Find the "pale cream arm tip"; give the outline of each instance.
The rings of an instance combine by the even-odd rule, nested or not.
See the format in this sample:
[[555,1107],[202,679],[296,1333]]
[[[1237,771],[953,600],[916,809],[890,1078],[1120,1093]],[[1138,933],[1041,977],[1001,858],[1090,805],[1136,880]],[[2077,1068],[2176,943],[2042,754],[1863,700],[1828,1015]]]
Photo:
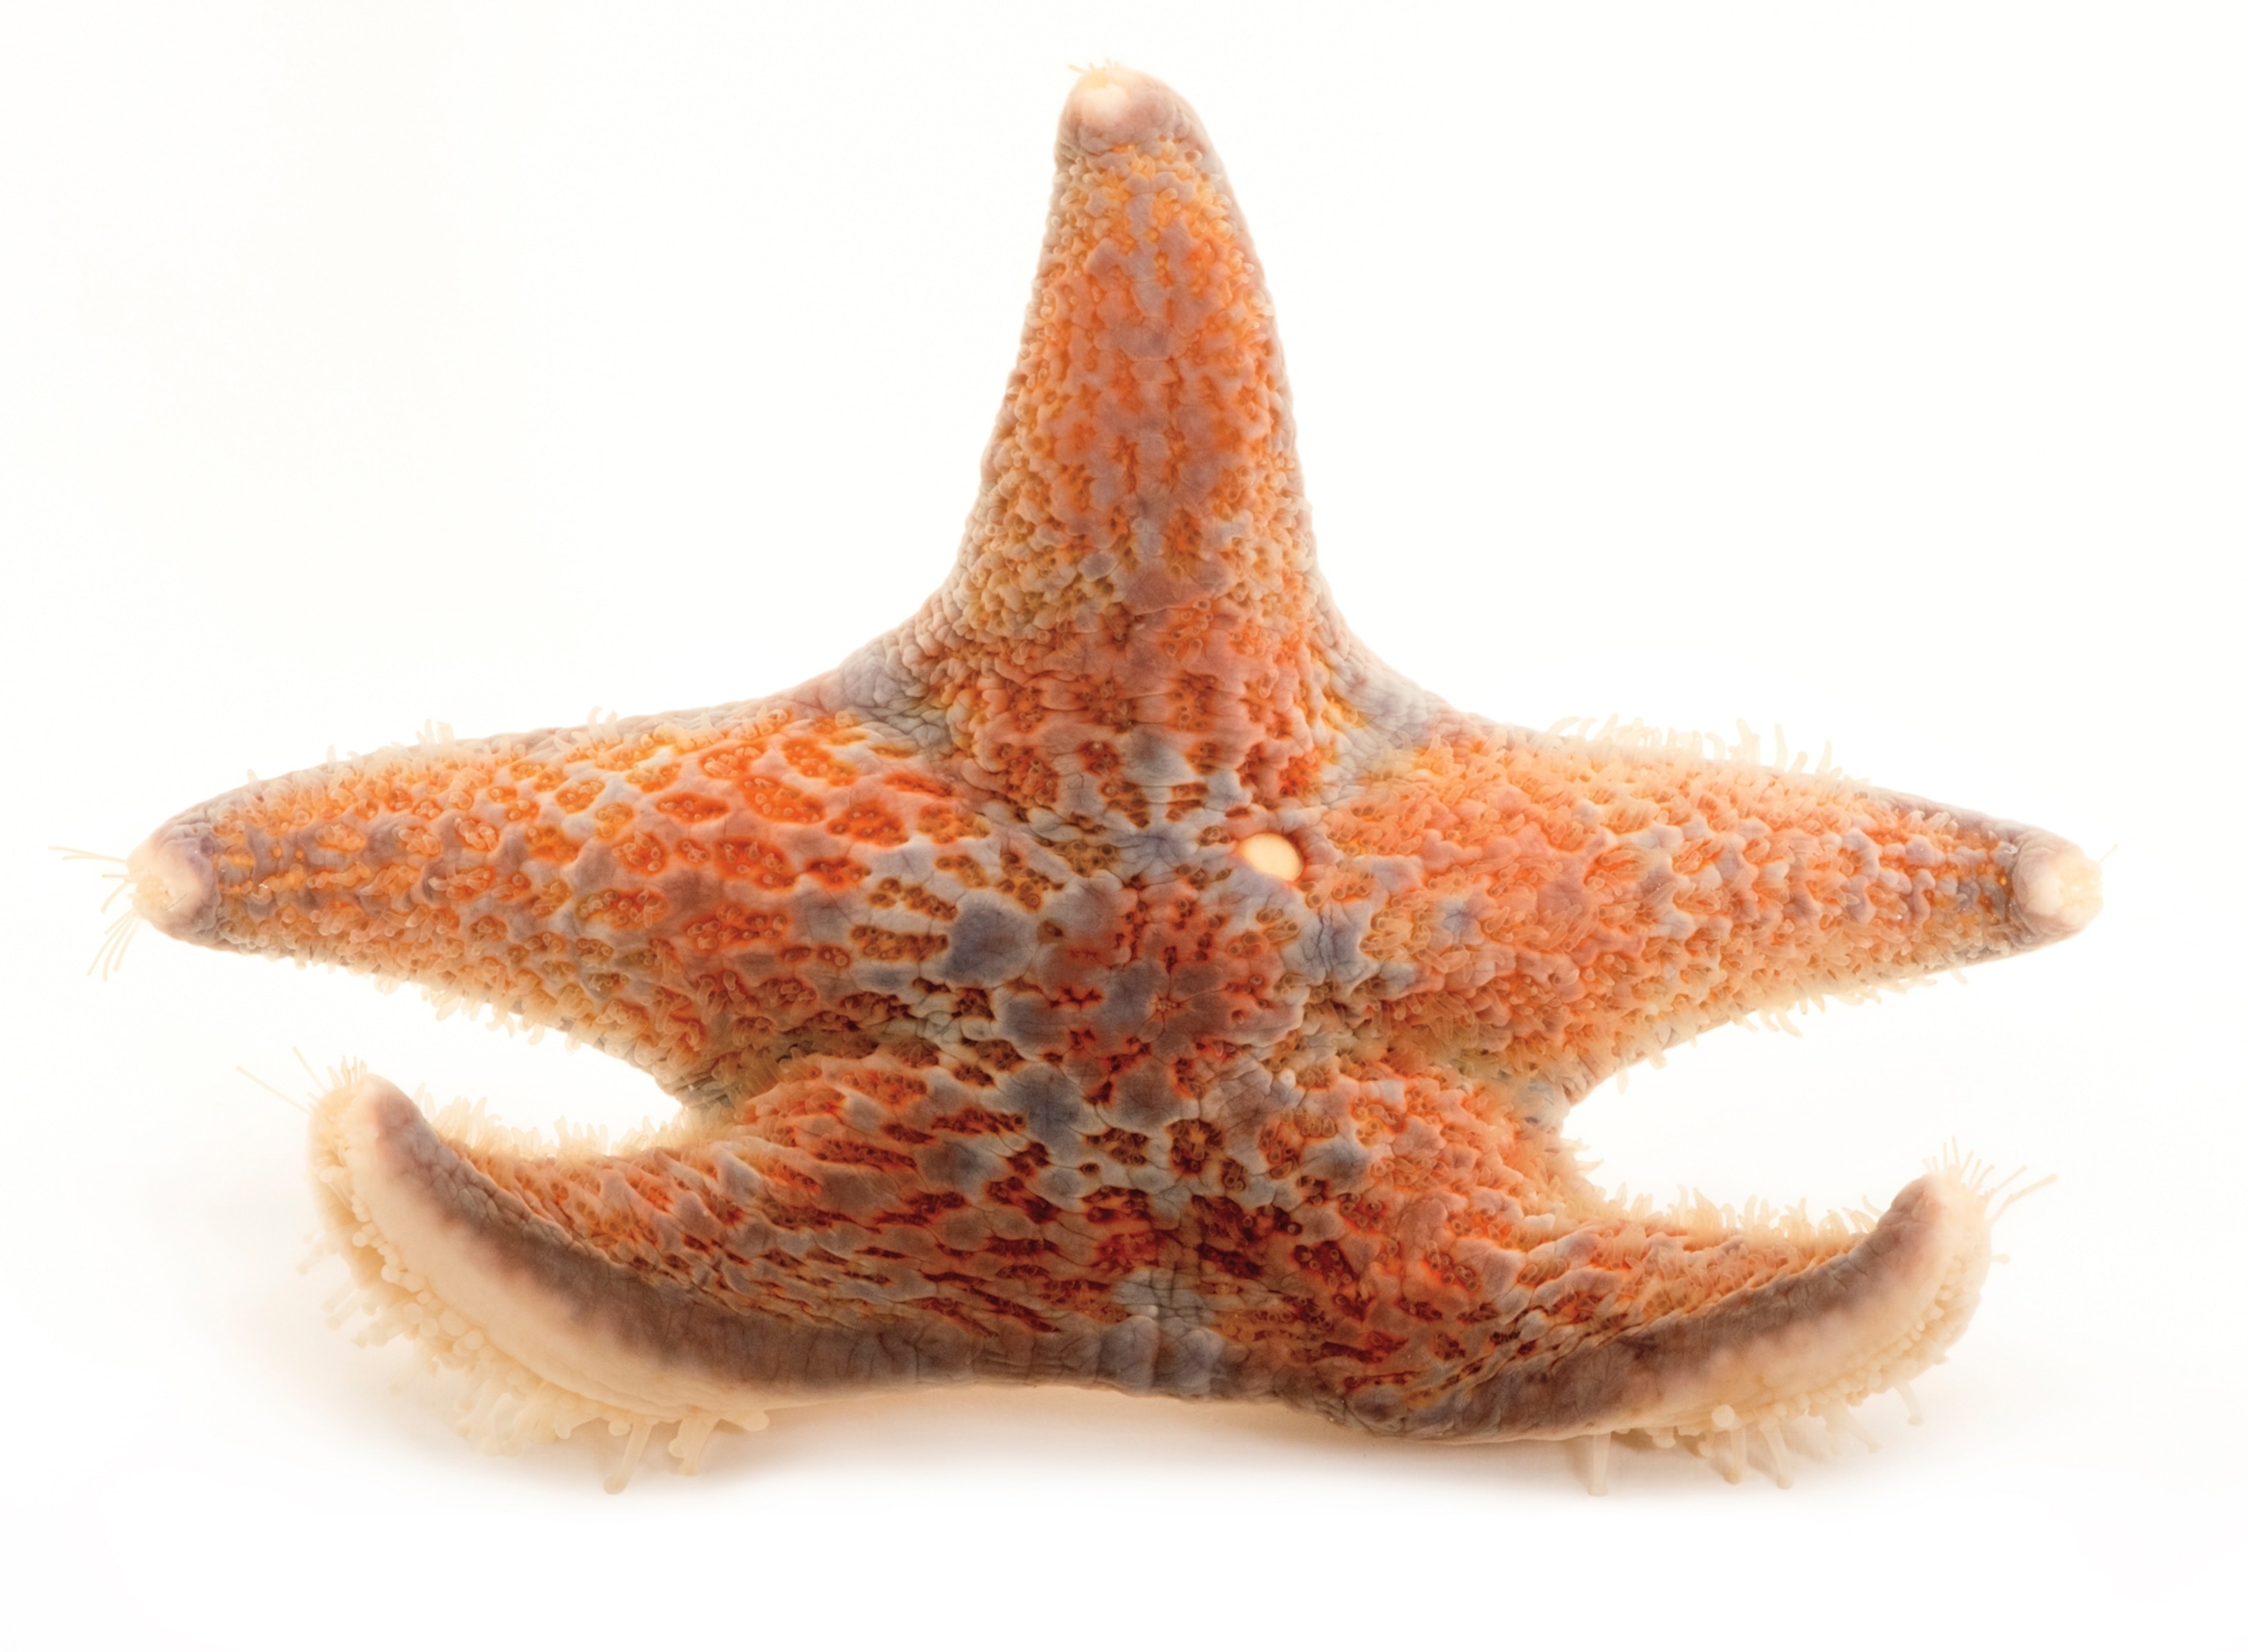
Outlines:
[[1112,65],[1093,68],[1081,76],[1066,101],[1059,126],[1062,145],[1092,154],[1123,146],[1140,146],[1169,135],[1201,141],[1198,121],[1186,102],[1162,81],[1132,70]]
[[2015,903],[2024,926],[2040,940],[2061,939],[2083,929],[2102,909],[2101,874],[2099,866],[2073,845],[2052,834],[2034,833],[2024,843],[2012,871]]

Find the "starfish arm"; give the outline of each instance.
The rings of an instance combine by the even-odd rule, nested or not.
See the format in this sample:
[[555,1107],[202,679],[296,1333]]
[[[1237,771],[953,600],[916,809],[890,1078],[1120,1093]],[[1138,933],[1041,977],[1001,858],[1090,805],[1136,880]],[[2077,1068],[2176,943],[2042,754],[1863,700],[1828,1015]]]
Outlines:
[[2097,870],[2078,850],[2052,834],[1826,776],[1704,757],[1699,740],[1629,744],[1559,738],[1455,721],[1419,750],[1402,755],[1319,818],[1306,897],[1327,934],[1379,990],[1367,997],[1368,1032],[1437,1048],[1466,1038],[1496,1072],[1551,1084],[1570,1102],[1617,1069],[1715,1025],[1835,991],[1845,995],[2040,945],[2075,932],[2098,911]]
[[229,949],[339,964],[561,1030],[641,1066],[682,1098],[719,1104],[760,1090],[793,1055],[865,1052],[908,1008],[938,1016],[1029,936],[1022,896],[1058,887],[1069,864],[1022,842],[1002,845],[958,785],[864,721],[772,702],[585,728],[390,751],[243,787],[175,818],[133,856],[143,912],[168,934]]
[[923,611],[888,641],[896,668],[946,720],[964,764],[1001,796],[1066,813],[1069,778],[1092,772],[1099,796],[1073,806],[1141,823],[1150,801],[1199,797],[1218,810],[1309,796],[1369,751],[1412,733],[1436,703],[1370,657],[1344,626],[1319,574],[1297,457],[1287,382],[1261,267],[1223,167],[1194,113],[1169,87],[1127,70],[1107,69],[1081,80],[1061,118],[1052,205],[1017,366],[1010,378],[956,569]]
[[740,1120],[686,1126],[626,1153],[526,1151],[470,1119],[450,1121],[449,1140],[381,1080],[356,1078],[324,1101],[313,1122],[315,1179],[346,1252],[432,1354],[494,1377],[550,1425],[591,1415],[626,1425],[755,1417],[771,1408],[860,1391],[965,1380],[1077,1383],[1194,1398],[1273,1398],[1378,1432],[1447,1439],[1551,1437],[1638,1429],[1703,1436],[1846,1406],[1930,1364],[1964,1328],[1989,1260],[1983,1197],[1944,1172],[1912,1184],[1863,1237],[1833,1221],[1724,1225],[1713,1213],[1619,1211],[1572,1184],[1495,1097],[1440,1069],[1404,1079],[1374,1066],[1150,1137],[1041,1102],[1033,1080],[980,1093],[880,1057],[775,1086]]

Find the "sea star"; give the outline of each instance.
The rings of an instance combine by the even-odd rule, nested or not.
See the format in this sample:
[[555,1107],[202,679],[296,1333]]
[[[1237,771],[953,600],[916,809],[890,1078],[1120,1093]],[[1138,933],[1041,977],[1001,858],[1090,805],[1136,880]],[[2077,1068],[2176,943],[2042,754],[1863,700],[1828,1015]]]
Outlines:
[[716,1422],[754,1425],[771,1405],[956,1380],[1077,1383],[1189,1397],[1274,1399],[1377,1434],[1451,1441],[1645,1435],[1717,1447],[1736,1477],[1752,1428],[1783,1463],[1780,1428],[1909,1380],[1962,1333],[1989,1261],[1986,1195],[1953,1163],[1906,1187],[1876,1223],[1777,1218],[1729,1228],[1711,1209],[1621,1208],[1583,1178],[1559,1132],[1570,1107],[1607,1076],[1717,1024],[2022,949],[2073,933],[2098,909],[2097,869],[2052,834],[1670,737],[1559,738],[1461,714],[1377,661],[1347,630],[1314,567],[1281,360],[1259,267],[1217,159],[1188,106],[1156,80],[1112,68],[1083,78],[1062,115],[1053,204],[1023,341],[954,572],[916,616],[793,693],[694,712],[378,753],[240,789],[173,819],[131,859],[138,909],[175,937],[405,978],[581,1038],[641,1066],[683,1104],[675,1124],[620,1151],[541,1145],[467,1117],[431,1122],[390,1084],[353,1072],[315,1109],[312,1161],[325,1216],[388,1333],[481,1378],[476,1427],[510,1444],[601,1419],[640,1448],[661,1422],[689,1464]]

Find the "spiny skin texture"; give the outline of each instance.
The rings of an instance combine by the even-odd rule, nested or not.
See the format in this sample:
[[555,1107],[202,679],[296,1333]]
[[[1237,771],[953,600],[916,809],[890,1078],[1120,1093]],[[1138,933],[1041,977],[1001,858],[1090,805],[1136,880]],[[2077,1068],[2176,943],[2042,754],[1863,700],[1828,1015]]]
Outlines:
[[1064,113],[1052,212],[1025,332],[957,566],[922,612],[828,675],[782,696],[678,715],[379,754],[236,791],[168,823],[134,858],[143,914],[183,939],[407,978],[578,1035],[643,1067],[686,1105],[678,1125],[627,1152],[546,1151],[467,1124],[442,1134],[380,1080],[354,1078],[320,1107],[313,1156],[328,1214],[389,1320],[517,1396],[526,1435],[590,1416],[696,1431],[779,1402],[956,1378],[1104,1384],[1134,1392],[1278,1399],[1381,1433],[1454,1439],[1727,1430],[1848,1404],[1927,1365],[1964,1329],[1988,1257],[1981,1196],[1944,1171],[1909,1186],[1871,1230],[1620,1209],[1580,1177],[1559,1133],[1570,1107],[1604,1078],[1703,1029],[1795,1002],[2007,954],[2073,932],[2097,910],[2097,873],[2058,838],[1840,780],[1705,756],[1702,743],[1544,737],[1456,712],[1374,661],[1342,624],[1315,570],[1280,357],[1259,267],[1220,167],[1190,110],[1158,82],[1112,70],[1086,77]]

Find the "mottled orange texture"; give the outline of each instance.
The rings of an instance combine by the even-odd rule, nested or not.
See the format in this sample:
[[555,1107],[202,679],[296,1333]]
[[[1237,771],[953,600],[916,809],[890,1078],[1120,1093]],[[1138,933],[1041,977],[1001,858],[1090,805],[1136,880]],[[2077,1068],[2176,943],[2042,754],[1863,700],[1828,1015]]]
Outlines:
[[622,1431],[677,1423],[679,1453],[774,1404],[936,1380],[1066,1381],[1191,1396],[1277,1399],[1376,1433],[1458,1440],[1613,1434],[1741,1444],[1909,1378],[1960,1334],[1988,1262],[1984,1196],[1949,1169],[1908,1187],[1880,1222],[1726,1224],[1710,1210],[1621,1209],[1580,1176],[1559,1131],[1572,1105],[1625,1065],[1740,1017],[2010,953],[2073,932],[2097,909],[2097,873],[2051,835],[1676,738],[1545,737],[1456,712],[1374,660],[1343,626],[1313,566],[1283,369],[1260,268],[1222,170],[1191,111],[1159,83],[1114,69],[1086,77],[1064,113],[1053,209],[1025,333],[957,566],[918,616],[793,693],[691,713],[380,753],[237,790],[168,823],[134,859],[141,911],[169,933],[218,948],[341,963],[565,1030],[650,1072],[684,1107],[661,1137],[620,1151],[551,1150],[466,1121],[438,1129],[381,1080],[355,1074],[318,1110],[313,1153],[324,1210],[387,1327],[481,1374],[478,1427],[519,1440],[600,1417]]

